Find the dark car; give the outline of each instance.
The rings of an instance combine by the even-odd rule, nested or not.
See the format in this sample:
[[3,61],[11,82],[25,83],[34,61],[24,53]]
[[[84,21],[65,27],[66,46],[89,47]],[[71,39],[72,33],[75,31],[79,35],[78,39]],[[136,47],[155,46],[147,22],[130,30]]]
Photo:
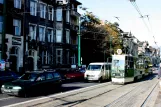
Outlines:
[[[0,71],[0,88],[4,83],[9,82],[17,79],[21,76],[20,75],[14,72],[10,71]],[[1,89],[0,91],[1,93]]]
[[60,88],[62,83],[61,78],[59,74],[60,73],[55,72],[45,71],[37,71],[33,72],[27,72],[23,75],[20,78],[20,79],[10,82],[4,84],[1,89],[2,93],[5,93],[9,95],[21,96],[25,96],[26,97],[36,93],[41,93],[48,92],[48,90],[52,91],[56,89],[59,89]]
[[71,70],[68,68],[58,68],[54,70],[59,73],[61,77],[63,82],[67,81],[66,80],[66,79],[65,75]]
[[83,72],[79,72],[81,71],[77,69],[70,69],[70,71],[68,71],[65,75],[66,82],[67,81],[77,81],[85,79],[84,78],[84,73]]

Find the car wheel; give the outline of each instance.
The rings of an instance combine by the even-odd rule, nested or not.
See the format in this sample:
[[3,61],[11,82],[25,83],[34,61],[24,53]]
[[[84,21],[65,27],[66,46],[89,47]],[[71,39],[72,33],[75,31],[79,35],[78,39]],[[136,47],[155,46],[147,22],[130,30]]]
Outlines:
[[90,82],[86,79],[83,81],[86,83]]
[[100,83],[102,83],[102,77],[99,77],[101,78],[97,81]]

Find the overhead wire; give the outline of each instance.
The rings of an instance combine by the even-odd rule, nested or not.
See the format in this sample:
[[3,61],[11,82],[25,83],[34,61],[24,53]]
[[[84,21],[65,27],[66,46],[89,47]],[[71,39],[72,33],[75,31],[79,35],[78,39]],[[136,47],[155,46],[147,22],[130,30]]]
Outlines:
[[[139,14],[141,19],[142,19],[143,22],[147,29],[149,33],[152,31],[152,27],[151,30],[149,28],[144,19],[144,17],[141,12],[138,6],[135,1],[136,0],[133,0],[129,2],[131,2],[131,3]],[[153,34],[154,42],[157,46],[158,47],[157,43],[156,43],[154,35]],[[149,23],[150,23],[149,17],[148,19]]]
[[155,37],[153,30],[153,29],[149,16],[150,15],[146,15],[147,18],[152,32],[154,40],[155,40],[155,43],[157,46],[158,47]]

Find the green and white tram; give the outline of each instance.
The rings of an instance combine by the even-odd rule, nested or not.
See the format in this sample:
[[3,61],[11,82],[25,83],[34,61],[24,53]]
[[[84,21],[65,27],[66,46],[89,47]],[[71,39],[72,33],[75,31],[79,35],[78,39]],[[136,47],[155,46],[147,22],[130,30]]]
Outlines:
[[148,67],[146,63],[145,64],[145,60],[144,57],[140,57],[140,58],[128,55],[113,55],[112,58],[112,67],[111,78],[113,83],[117,83],[122,84],[135,81],[136,80],[141,78],[146,75],[148,75]]

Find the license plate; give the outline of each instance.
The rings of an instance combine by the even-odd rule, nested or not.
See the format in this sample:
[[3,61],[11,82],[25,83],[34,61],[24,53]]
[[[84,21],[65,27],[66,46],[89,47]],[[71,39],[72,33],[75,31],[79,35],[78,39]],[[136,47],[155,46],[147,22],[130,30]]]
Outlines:
[[8,90],[4,89],[4,92],[11,92],[11,90]]
[[93,78],[88,78],[88,80],[93,80]]

